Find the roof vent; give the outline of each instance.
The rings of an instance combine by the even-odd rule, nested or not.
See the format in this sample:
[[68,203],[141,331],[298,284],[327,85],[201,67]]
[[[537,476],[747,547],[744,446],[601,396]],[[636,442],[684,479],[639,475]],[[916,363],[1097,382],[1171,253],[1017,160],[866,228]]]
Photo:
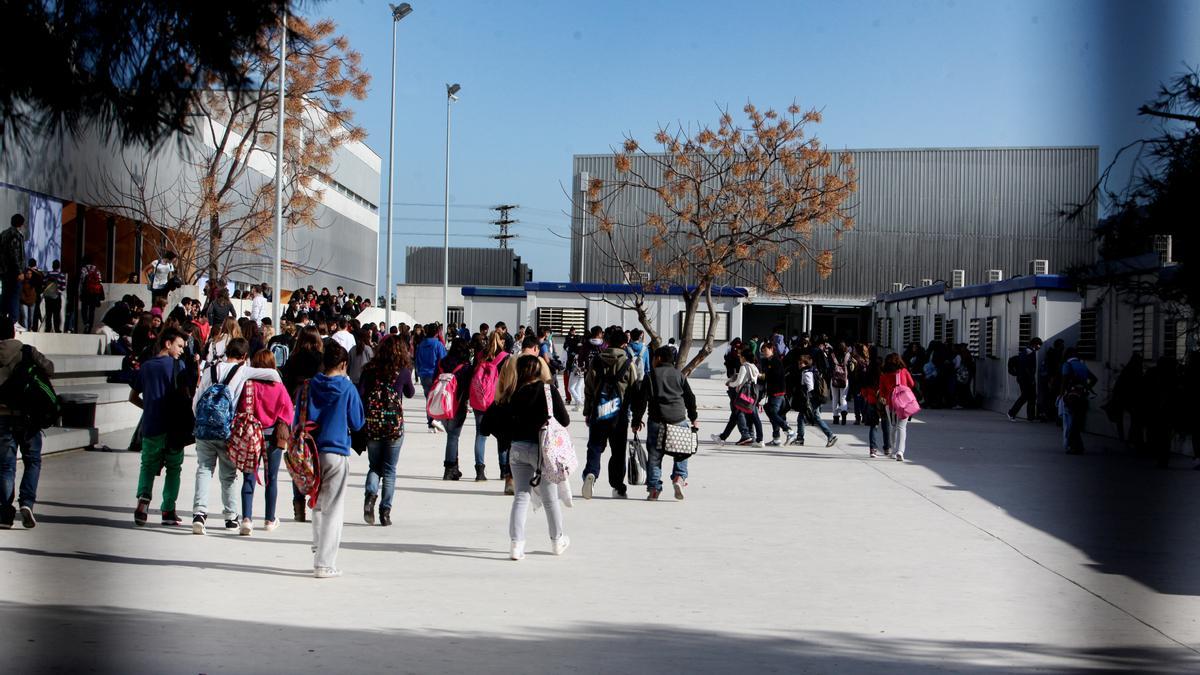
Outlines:
[[1030,261],[1029,262],[1029,275],[1049,275],[1049,261],[1042,259],[1035,259]]
[[1160,265],[1166,265],[1173,262],[1172,236],[1168,235],[1156,234],[1153,240],[1153,251],[1159,255]]
[[987,283],[994,283],[1003,281],[1004,276],[1002,270],[992,269],[987,271]]
[[933,280],[931,279],[925,278],[927,279],[921,279],[921,281],[920,285],[923,287],[928,287],[933,285]]
[[904,284],[900,282],[894,282],[891,287],[893,293],[902,291],[904,288]]
[[965,270],[957,269],[952,271],[952,275],[951,288],[960,288],[966,286],[966,274]]

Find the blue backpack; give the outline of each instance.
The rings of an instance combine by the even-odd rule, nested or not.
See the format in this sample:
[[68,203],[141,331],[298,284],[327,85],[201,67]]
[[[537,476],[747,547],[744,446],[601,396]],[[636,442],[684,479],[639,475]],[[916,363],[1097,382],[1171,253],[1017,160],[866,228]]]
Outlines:
[[270,347],[276,368],[282,368],[286,363],[290,356],[290,351],[289,346],[281,342],[278,342]]
[[232,391],[228,385],[240,367],[240,364],[234,365],[223,381],[217,381],[217,364],[213,364],[210,371],[212,384],[202,393],[196,407],[194,437],[199,440],[225,441],[229,439],[234,415],[234,403],[232,399]]

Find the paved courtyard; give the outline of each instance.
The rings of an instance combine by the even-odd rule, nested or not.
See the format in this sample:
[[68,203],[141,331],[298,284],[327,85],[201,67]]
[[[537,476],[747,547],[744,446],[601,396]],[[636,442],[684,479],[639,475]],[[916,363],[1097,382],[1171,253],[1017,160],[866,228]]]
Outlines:
[[[393,527],[367,527],[359,516],[366,459],[355,457],[338,580],[311,578],[310,526],[290,521],[289,485],[280,490],[284,523],[273,533],[191,535],[187,528],[132,527],[131,512],[138,465],[136,453],[77,452],[48,457],[43,465],[38,528],[0,531],[0,672],[240,673],[275,672],[956,672],[1199,671],[1200,667],[1200,555],[1195,518],[1200,511],[1200,474],[1179,458],[1177,470],[1159,471],[1096,437],[1085,457],[1063,455],[1053,425],[1010,423],[1001,415],[978,411],[927,411],[910,428],[909,463],[867,458],[864,427],[836,427],[841,443],[827,450],[810,429],[808,446],[758,449],[705,444],[693,463],[687,500],[645,503],[643,487],[631,488],[629,501],[577,499],[565,519],[573,544],[564,558],[551,557],[541,512],[530,515],[530,556],[518,563],[507,560],[507,499],[491,465],[489,483],[440,481],[442,440],[416,425],[403,446]],[[725,422],[720,382],[700,381],[703,439]],[[189,452],[179,505],[188,518],[194,459]],[[463,436],[462,455],[469,458],[473,427]],[[572,424],[581,455],[584,426]]]

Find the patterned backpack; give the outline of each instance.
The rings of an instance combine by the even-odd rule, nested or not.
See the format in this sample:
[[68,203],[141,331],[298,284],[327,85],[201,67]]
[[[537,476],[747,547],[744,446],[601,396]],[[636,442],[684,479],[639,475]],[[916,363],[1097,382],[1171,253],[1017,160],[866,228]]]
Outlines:
[[404,422],[401,396],[392,385],[381,380],[377,380],[368,395],[365,408],[366,432],[368,439],[372,441],[394,441],[402,437],[404,432]]
[[539,467],[530,485],[536,487],[544,477],[552,483],[561,483],[567,480],[570,474],[575,471],[578,465],[578,459],[569,432],[555,419],[550,387],[547,383],[544,388],[548,419],[539,432]]
[[231,432],[227,445],[227,455],[239,473],[246,474],[257,473],[265,442],[263,428],[254,411],[254,382],[247,382],[242,397],[241,408],[232,421]]
[[309,508],[315,507],[316,501],[320,486],[321,478],[318,449],[313,435],[318,427],[316,423],[308,420],[308,402],[309,380],[305,380],[300,391],[298,404],[299,419],[292,431],[284,459],[295,488],[302,494],[308,497]]
[[232,389],[228,386],[242,364],[235,364],[223,381],[217,378],[217,363],[211,366],[211,383],[201,395],[196,405],[194,435],[199,440],[226,441],[230,436],[232,420],[234,416],[234,403],[232,399]]

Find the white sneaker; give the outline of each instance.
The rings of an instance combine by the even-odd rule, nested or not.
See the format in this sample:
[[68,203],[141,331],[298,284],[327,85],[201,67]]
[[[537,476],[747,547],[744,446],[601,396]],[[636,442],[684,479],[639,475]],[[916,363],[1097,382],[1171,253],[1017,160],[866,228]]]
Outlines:
[[279,526],[280,522],[278,518],[277,519],[266,521],[265,524],[265,529],[268,533],[274,530]]
[[438,432],[445,433],[445,428],[442,422],[438,420],[434,420],[432,423],[433,428]]
[[565,534],[553,541],[553,554],[557,556],[561,555],[566,551],[570,544],[570,538]]
[[755,442],[751,443],[751,447],[757,448],[761,448],[765,446],[764,445],[763,442],[759,441],[753,441]]
[[594,485],[596,478],[594,474],[585,474],[584,479],[582,493],[583,498],[589,500],[592,498]]
[[253,521],[247,518],[243,518],[240,524],[239,533],[240,536],[251,536],[253,529]]
[[522,560],[525,556],[525,541],[514,541],[511,543],[510,554],[510,559],[516,561]]
[[614,488],[612,491],[612,499],[627,499],[627,493],[623,493]]
[[786,439],[783,444],[790,445],[796,440],[797,436],[796,432],[792,431],[788,431],[786,437]]
[[905,461],[904,460],[904,454],[902,453],[898,453],[894,455],[895,460],[901,462]]
[[314,578],[333,578],[340,577],[342,573],[341,569],[330,567],[319,567],[314,569]]
[[712,442],[718,445],[722,446],[726,444],[725,439],[722,439],[719,434],[710,434],[710,438]]
[[673,480],[674,496],[676,500],[681,500],[685,499],[684,488],[686,484],[683,480],[679,479]]
[[27,332],[27,330],[23,325],[19,323],[14,323],[14,330],[16,334],[21,334],[19,333]]

